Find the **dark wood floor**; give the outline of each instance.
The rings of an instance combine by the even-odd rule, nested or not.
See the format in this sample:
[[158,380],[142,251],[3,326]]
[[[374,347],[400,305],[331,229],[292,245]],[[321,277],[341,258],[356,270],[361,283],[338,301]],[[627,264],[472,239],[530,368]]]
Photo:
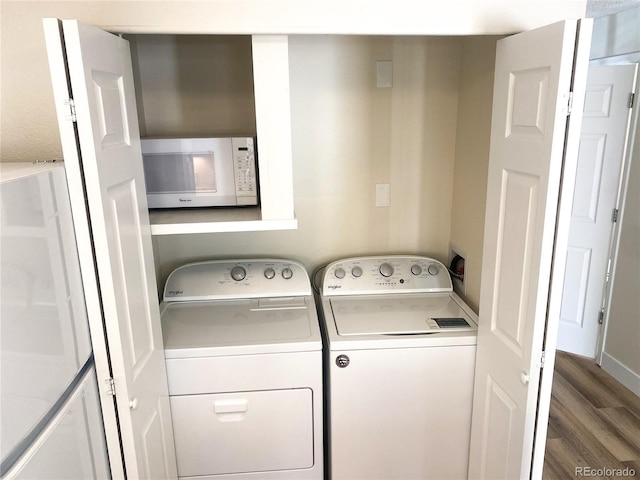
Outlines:
[[[627,389],[599,367],[595,361],[557,351],[543,478],[547,480],[578,478],[640,478],[640,398]],[[635,477],[628,477],[629,470],[635,471]],[[604,468],[612,471],[595,472]]]

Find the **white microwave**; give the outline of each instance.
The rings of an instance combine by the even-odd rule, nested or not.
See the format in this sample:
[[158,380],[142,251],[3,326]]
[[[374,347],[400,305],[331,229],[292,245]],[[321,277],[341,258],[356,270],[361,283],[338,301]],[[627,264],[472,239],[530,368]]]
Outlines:
[[258,205],[256,154],[254,137],[234,137],[232,138],[172,138],[142,139],[141,144],[148,204],[149,208],[171,208]]

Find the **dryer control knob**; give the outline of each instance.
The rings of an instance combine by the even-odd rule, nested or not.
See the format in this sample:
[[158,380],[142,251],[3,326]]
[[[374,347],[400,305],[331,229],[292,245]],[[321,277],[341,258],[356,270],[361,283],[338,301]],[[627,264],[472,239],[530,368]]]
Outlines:
[[421,266],[417,264],[413,264],[411,267],[411,272],[412,274],[417,276],[421,274],[422,272],[422,268]]
[[335,277],[339,279],[343,279],[344,278],[346,273],[345,270],[341,267],[337,267],[339,268],[336,268],[334,273]]
[[264,275],[266,279],[273,279],[275,276],[275,270],[272,268],[269,267],[264,270]]
[[287,280],[292,278],[293,274],[292,270],[289,268],[284,268],[281,274],[284,279]]
[[389,277],[394,274],[394,270],[393,266],[388,263],[384,263],[380,265],[379,270],[380,274],[385,277]]
[[236,281],[241,281],[245,279],[246,277],[246,271],[243,267],[239,266],[236,266],[232,268],[231,273],[231,277]]
[[439,269],[437,265],[433,264],[430,264],[428,268],[428,273],[431,275],[436,275],[439,273]]
[[352,275],[356,278],[358,278],[362,276],[363,272],[362,268],[358,266],[354,266],[351,271]]

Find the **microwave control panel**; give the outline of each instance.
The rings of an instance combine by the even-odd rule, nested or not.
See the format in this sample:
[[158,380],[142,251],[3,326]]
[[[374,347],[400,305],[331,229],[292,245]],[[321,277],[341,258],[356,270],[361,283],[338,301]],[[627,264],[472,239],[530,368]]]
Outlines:
[[[232,140],[232,145],[234,161],[234,168],[236,195],[239,204],[255,204],[257,195],[256,168],[256,158],[254,139],[250,137],[234,137]],[[243,202],[246,198],[247,202]]]

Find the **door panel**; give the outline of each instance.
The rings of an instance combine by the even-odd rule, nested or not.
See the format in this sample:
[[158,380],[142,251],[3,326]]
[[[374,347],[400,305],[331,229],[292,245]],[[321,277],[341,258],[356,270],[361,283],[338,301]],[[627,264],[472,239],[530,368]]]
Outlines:
[[[140,233],[142,229],[139,218],[136,214],[137,202],[135,195],[135,186],[132,182],[128,181],[109,188],[107,195],[110,201],[107,205],[109,209],[107,215],[113,218],[116,226],[126,225],[132,226],[129,234],[123,234],[119,228],[110,231],[111,236],[110,243],[116,247],[113,253],[115,257],[113,273],[117,290],[116,295],[120,298],[127,298],[127,292],[143,291],[147,282],[140,252],[143,242]],[[153,325],[150,312],[145,297],[140,296],[118,304],[118,317],[126,319],[123,323],[126,329],[121,333],[123,353],[131,366],[134,380],[143,372],[147,362],[151,359],[154,350],[153,335]]]
[[610,66],[590,67],[588,74],[577,170],[569,237],[568,260],[566,265],[558,339],[559,349],[594,359],[601,330],[599,319],[600,311],[603,307],[611,242],[613,232],[612,211],[616,207],[627,138],[631,111],[627,106],[629,95],[634,89],[637,65],[618,65]]
[[489,171],[488,180],[482,278],[469,473],[469,478],[529,478],[533,446],[540,375],[539,357],[544,337],[556,232],[556,222],[563,165],[569,93],[571,86],[578,21],[566,21],[500,40],[497,45]]
[[97,110],[96,115],[98,122],[100,144],[102,149],[122,147],[129,144],[127,121],[127,115],[121,100],[124,99],[125,93],[123,89],[124,86],[122,76],[98,71],[93,71],[92,75],[94,94],[97,100],[96,103]]
[[495,459],[502,458],[502,461],[487,462],[484,467],[485,478],[510,478],[508,472],[513,471],[513,466],[508,465],[513,457],[510,452],[511,440],[511,432],[516,428],[514,424],[517,420],[518,405],[490,375],[487,379],[487,394],[485,415],[488,420],[487,426],[493,426],[485,432],[486,442],[482,456],[488,459]]
[[513,135],[519,135],[542,138],[545,134],[547,118],[545,114],[546,104],[545,100],[548,95],[549,79],[549,67],[538,68],[511,72],[509,82],[509,101],[507,113],[507,125],[506,137]]
[[[532,257],[531,246],[534,229],[538,185],[540,181],[539,177],[504,170],[502,179],[499,229],[497,246],[502,252],[500,263],[496,265],[496,274],[492,302],[496,309],[491,316],[491,331],[521,359],[525,354],[524,335],[526,328],[529,294],[526,283],[530,273]],[[503,294],[509,292],[508,296]]]
[[599,194],[603,170],[606,136],[601,134],[595,135],[583,134],[580,144],[580,158],[576,175],[576,184],[572,217],[573,219],[585,222],[595,222],[596,218],[596,213],[599,201]]
[[[158,301],[142,163],[129,48],[128,42],[98,29],[72,21],[61,21],[70,87],[73,94],[77,124],[75,132],[62,125],[69,120],[58,112],[62,140],[72,152],[71,144],[76,143],[79,155],[71,155],[66,167],[73,171],[74,189],[82,189],[95,264],[94,280],[88,274],[84,281],[97,283],[99,303],[108,345],[108,357],[115,386],[115,400],[126,475],[130,478],[173,478],[177,477]],[[63,95],[61,80],[54,79],[54,95]],[[61,70],[52,68],[52,76]],[[51,31],[58,25],[49,23]]]

